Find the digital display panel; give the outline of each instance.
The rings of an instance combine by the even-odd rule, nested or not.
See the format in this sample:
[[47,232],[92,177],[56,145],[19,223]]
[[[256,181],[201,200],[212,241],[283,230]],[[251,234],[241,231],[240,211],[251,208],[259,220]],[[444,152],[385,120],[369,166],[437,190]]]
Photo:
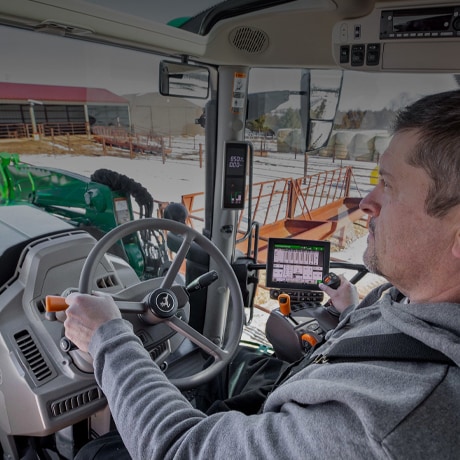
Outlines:
[[234,175],[241,176],[245,174],[246,156],[241,154],[240,149],[233,149],[229,148],[227,155],[226,173],[230,175]]
[[381,15],[380,30],[380,38],[417,38],[457,36],[458,22],[460,11],[460,6],[446,7],[423,8],[383,11]]
[[330,243],[326,241],[320,241],[284,238],[270,238],[268,244],[267,264],[266,275],[266,287],[271,288],[305,290],[319,290],[318,285],[329,271],[330,257]]
[[246,187],[246,177],[248,144],[244,142],[228,142],[225,146],[225,170],[223,196],[223,207],[231,209],[243,209]]
[[449,30],[452,14],[440,14],[428,15],[413,15],[411,16],[394,14],[393,19],[393,32],[399,32],[436,31]]

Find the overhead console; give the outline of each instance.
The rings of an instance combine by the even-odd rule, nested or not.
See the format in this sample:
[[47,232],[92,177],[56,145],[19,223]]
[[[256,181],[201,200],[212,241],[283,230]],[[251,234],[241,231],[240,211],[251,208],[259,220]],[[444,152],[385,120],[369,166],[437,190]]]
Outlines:
[[372,13],[365,17],[337,23],[333,30],[333,52],[336,63],[345,69],[372,71],[439,71],[456,72],[460,70],[460,3],[443,3],[438,6],[429,6],[425,5],[406,7],[400,2],[392,8],[387,1],[381,8],[377,6]]

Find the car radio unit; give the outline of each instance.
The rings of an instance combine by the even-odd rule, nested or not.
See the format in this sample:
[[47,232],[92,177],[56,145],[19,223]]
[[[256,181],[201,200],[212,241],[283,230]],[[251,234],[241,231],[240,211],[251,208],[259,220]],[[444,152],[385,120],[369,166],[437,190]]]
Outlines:
[[417,38],[437,37],[441,38],[458,36],[460,32],[460,5],[455,6],[443,6],[439,7],[392,10],[383,11],[381,15],[380,30],[380,39]]

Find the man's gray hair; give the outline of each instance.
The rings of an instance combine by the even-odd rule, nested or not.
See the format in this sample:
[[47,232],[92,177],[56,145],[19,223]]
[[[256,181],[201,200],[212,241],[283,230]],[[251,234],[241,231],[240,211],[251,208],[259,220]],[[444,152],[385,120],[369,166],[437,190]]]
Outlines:
[[432,180],[432,184],[429,190],[425,205],[427,214],[439,218],[445,216],[452,207],[460,204],[460,89],[426,96],[399,112],[393,125],[393,133],[414,129],[418,131],[421,137],[416,147],[408,156],[408,164],[417,167],[423,168]]

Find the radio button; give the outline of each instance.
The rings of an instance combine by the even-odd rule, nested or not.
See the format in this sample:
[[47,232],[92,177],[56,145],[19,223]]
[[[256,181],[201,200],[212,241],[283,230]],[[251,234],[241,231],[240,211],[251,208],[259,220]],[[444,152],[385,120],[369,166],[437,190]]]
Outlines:
[[347,45],[345,45],[340,47],[340,63],[348,63],[350,59],[350,47]]
[[366,61],[366,65],[371,66],[378,65],[380,61],[380,44],[368,44],[367,47]]
[[365,59],[365,46],[363,45],[353,45],[351,51],[351,65],[354,66],[360,66],[364,65]]

